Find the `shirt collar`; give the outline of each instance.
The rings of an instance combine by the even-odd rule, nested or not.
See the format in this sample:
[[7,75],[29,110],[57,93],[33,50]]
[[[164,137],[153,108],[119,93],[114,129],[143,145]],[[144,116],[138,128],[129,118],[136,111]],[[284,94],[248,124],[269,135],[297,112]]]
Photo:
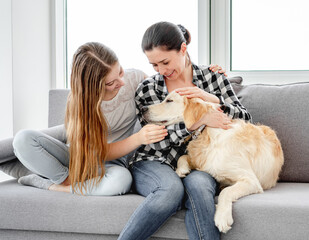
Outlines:
[[202,73],[202,72],[200,68],[196,65],[192,63],[193,73],[193,78],[192,83],[196,85],[198,87],[203,87],[201,86],[200,85],[200,80],[203,80],[198,78],[200,77],[201,79]]

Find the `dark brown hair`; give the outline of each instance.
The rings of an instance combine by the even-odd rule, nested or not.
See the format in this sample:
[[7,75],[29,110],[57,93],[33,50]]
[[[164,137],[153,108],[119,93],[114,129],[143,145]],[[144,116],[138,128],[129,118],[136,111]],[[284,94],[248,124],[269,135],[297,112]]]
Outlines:
[[151,50],[156,47],[160,47],[166,50],[175,50],[179,51],[181,49],[181,45],[184,41],[188,45],[191,41],[191,36],[189,31],[181,25],[176,25],[172,23],[168,22],[158,22],[149,27],[144,34],[141,45],[143,52]]

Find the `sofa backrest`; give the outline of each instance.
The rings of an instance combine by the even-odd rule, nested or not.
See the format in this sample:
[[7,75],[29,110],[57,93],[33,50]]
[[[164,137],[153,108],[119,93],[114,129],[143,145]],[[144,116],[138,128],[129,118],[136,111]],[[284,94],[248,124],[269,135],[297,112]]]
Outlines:
[[49,104],[48,123],[48,127],[58,126],[56,125],[64,124],[65,114],[67,99],[68,95],[70,91],[69,89],[53,89],[49,91]]
[[244,85],[234,82],[235,88],[238,92],[237,94],[243,105],[247,108],[253,119],[253,122],[263,124],[271,127],[276,131],[277,135],[281,142],[285,160],[283,168],[280,177],[280,181],[291,182],[309,182],[309,106],[308,102],[309,94],[309,82],[291,84],[279,85],[262,84]]
[[[280,181],[289,182],[309,182],[309,106],[308,102],[309,94],[309,82],[305,83],[300,83],[281,85],[260,84],[246,85],[242,85],[242,77],[235,77],[230,80],[237,95],[242,103],[252,115],[254,123],[264,124],[273,128],[276,132],[281,142],[284,154],[285,162],[280,177]],[[50,90],[49,97],[49,127],[55,126],[64,123],[65,110],[66,106],[66,102],[69,90]]]

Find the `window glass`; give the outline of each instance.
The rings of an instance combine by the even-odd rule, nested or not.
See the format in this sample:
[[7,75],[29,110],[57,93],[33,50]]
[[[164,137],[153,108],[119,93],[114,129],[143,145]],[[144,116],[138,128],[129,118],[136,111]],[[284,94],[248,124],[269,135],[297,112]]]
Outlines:
[[136,68],[142,70],[149,75],[156,73],[141,50],[141,42],[144,33],[149,26],[160,21],[167,21],[183,25],[190,31],[192,39],[191,43],[188,48],[192,60],[197,63],[197,44],[198,38],[197,33],[198,27],[198,23],[197,9],[198,1],[176,0],[158,0],[154,1],[136,0],[115,0],[111,1],[93,0],[67,0],[67,46],[68,72],[69,76],[73,54],[80,45],[90,41],[95,41],[103,43],[115,51],[123,68]]
[[296,0],[292,1],[288,0],[233,0],[231,3],[231,70],[309,70],[309,26],[309,16],[308,12],[309,6],[309,1],[305,0]]

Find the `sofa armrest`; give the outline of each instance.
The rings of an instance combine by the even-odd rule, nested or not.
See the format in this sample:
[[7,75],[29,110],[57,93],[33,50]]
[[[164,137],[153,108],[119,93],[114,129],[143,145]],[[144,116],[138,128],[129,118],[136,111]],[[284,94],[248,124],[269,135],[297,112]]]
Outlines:
[[[9,139],[0,140],[0,164],[11,161],[16,159],[16,157],[14,153],[13,146],[12,147],[13,138],[7,138]],[[61,141],[66,143],[66,135],[64,126],[63,124],[61,125],[42,130],[41,131],[48,135],[53,137]]]
[[0,140],[0,164],[6,162],[16,159],[16,156],[14,154],[12,144],[13,138],[7,138],[9,139]]

